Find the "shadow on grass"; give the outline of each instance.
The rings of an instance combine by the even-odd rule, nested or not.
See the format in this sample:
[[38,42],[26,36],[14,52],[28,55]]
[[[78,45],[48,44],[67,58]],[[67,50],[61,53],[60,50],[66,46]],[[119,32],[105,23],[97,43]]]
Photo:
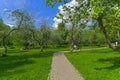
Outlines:
[[51,57],[53,53],[52,51],[45,51],[42,53],[39,52],[39,49],[38,51],[34,50],[27,51],[17,50],[9,50],[8,52],[8,56],[6,57],[0,57],[0,77],[5,76],[13,75],[21,73],[23,73],[27,70],[21,69],[23,70],[18,70],[14,69],[25,65],[34,64],[35,62],[34,58],[35,59],[38,58],[42,58]]
[[96,68],[94,69],[99,70],[106,69],[111,70],[120,68],[120,57],[110,57],[112,58],[100,59],[98,60],[99,62],[104,63],[108,63],[112,64],[112,65],[105,67],[100,68]]
[[[15,74],[19,73],[23,73],[23,70],[18,70],[14,71],[14,67],[15,68],[25,65],[29,64],[33,64],[34,62],[34,61],[27,59],[22,59],[24,60],[20,60],[8,61],[9,62],[4,61],[0,61],[0,77],[5,76],[12,75],[14,73]],[[24,71],[25,71],[25,70],[24,69]]]

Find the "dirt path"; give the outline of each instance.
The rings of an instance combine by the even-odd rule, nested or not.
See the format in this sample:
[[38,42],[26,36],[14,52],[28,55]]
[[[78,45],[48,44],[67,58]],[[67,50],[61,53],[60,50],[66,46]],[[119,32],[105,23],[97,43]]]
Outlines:
[[54,53],[53,58],[52,67],[48,80],[84,80],[79,74],[73,66],[67,59],[64,54],[65,53],[59,52],[58,53]]

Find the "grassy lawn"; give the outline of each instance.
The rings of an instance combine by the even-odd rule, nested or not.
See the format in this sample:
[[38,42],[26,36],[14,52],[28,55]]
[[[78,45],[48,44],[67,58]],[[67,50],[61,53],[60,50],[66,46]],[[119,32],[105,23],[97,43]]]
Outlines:
[[110,49],[103,49],[101,50],[90,50],[78,52],[70,53],[66,53],[67,58],[70,60],[70,61],[76,68],[81,74],[84,78],[86,80],[120,80],[120,53],[118,52],[113,51]]
[[82,49],[87,49],[96,48],[100,48],[107,47],[107,45],[95,46],[91,45],[93,46],[88,45],[90,46],[82,46]]
[[[58,48],[54,49],[46,49],[45,48],[44,53],[40,53],[39,49],[33,49],[28,51],[24,51],[19,49],[9,49],[8,54],[8,56],[6,57],[0,57],[0,80],[47,80],[47,78],[51,68],[52,56],[53,53],[61,49],[61,50],[65,50],[61,48],[60,49]],[[2,53],[1,49],[0,52],[1,53]]]

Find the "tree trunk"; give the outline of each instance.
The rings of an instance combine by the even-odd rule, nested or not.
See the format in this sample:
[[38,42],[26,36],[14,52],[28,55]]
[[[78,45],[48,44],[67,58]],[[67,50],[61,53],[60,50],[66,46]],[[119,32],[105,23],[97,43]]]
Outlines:
[[9,36],[13,31],[17,30],[19,30],[15,28],[15,29],[10,30],[7,35],[4,34],[3,41],[4,53],[3,51],[2,55],[4,58],[7,54],[7,48],[6,41]]
[[117,32],[118,44],[120,44],[120,31],[118,29]]
[[6,36],[4,36],[3,41],[4,52],[2,53],[2,57],[5,57],[7,53],[7,49],[6,42]]
[[105,37],[108,44],[109,48],[113,48],[111,49],[115,50],[115,48],[112,44],[110,40],[110,38],[106,30],[106,29],[103,24],[102,18],[99,16],[98,19],[97,18],[100,28],[104,34]]
[[21,29],[20,28],[21,24],[23,20],[23,16],[22,15],[19,25],[18,23],[18,28],[15,28],[9,31],[7,35],[4,36],[3,41],[4,52],[2,54],[3,57],[5,57],[7,53],[7,49],[6,40],[13,31]]
[[25,42],[24,45],[24,50],[29,50],[30,48],[29,42]]
[[43,48],[45,47],[41,46],[40,47],[40,52],[43,52]]
[[73,52],[74,48],[73,50],[74,42],[73,40],[72,40],[70,48],[70,52]]
[[73,38],[74,34],[74,23],[72,26],[71,33],[71,37],[70,35],[71,40],[70,51],[71,52],[73,52],[74,48],[73,50],[74,42],[74,36]]

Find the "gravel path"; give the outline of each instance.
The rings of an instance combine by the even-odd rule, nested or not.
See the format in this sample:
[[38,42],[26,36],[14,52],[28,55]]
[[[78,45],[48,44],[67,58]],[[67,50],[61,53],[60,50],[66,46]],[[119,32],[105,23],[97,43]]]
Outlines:
[[54,53],[53,58],[52,67],[48,80],[84,80],[79,74],[75,68],[73,66],[67,59],[64,54],[65,53],[59,52],[58,53]]

